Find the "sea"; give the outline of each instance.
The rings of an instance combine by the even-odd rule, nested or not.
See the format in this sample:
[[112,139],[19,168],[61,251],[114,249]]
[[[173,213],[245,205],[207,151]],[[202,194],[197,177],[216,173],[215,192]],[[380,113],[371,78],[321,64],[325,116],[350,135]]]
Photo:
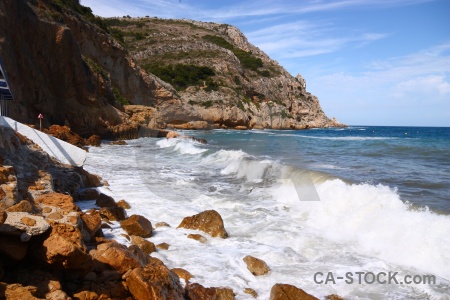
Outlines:
[[[171,227],[158,227],[149,240],[157,244],[166,242],[171,248],[151,253],[171,268],[184,268],[194,276],[190,281],[209,287],[231,287],[239,299],[255,299],[243,290],[249,287],[258,293],[257,299],[269,299],[272,286],[277,283],[292,284],[321,299],[328,295],[336,294],[346,299],[450,299],[450,128],[413,127],[350,126],[346,128],[315,129],[298,131],[282,130],[233,130],[181,131],[182,135],[206,139],[207,145],[188,138],[142,138],[128,141],[126,146],[104,144],[90,148],[85,168],[107,180],[110,186],[99,188],[117,200],[124,199],[132,206],[127,215],[139,214],[148,218],[152,223],[167,222]],[[205,233],[176,228],[184,218],[213,208],[222,216],[229,239],[212,238]],[[271,269],[267,275],[253,276],[242,259],[248,255],[263,259]],[[106,236],[129,245],[118,222],[113,222],[112,229],[103,231]],[[204,244],[186,237],[191,233],[202,233],[209,241]],[[90,201],[81,204],[84,210],[96,205]]]

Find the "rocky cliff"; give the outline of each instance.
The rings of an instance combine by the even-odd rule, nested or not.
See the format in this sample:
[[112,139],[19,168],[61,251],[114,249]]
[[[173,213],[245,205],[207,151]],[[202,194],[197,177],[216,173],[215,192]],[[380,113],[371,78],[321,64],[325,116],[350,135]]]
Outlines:
[[249,43],[243,34],[235,27],[229,25],[192,21],[145,18],[102,19],[91,14],[90,9],[80,5],[77,0],[1,0],[0,5],[0,54],[4,61],[16,99],[9,107],[11,117],[26,123],[36,123],[38,113],[44,114],[44,125],[48,126],[52,124],[68,125],[76,132],[84,136],[98,134],[104,137],[117,137],[124,131],[137,130],[141,123],[150,127],[204,128],[217,127],[260,128],[297,128],[340,126],[336,121],[327,118],[320,106],[318,99],[306,91],[306,87],[301,77],[295,78],[260,50]]

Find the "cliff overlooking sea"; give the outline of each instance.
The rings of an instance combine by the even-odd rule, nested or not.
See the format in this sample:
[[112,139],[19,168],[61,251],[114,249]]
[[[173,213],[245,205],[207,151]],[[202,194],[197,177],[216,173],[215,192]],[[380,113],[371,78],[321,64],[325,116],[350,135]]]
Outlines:
[[119,138],[139,130],[140,126],[159,128],[169,127],[187,129],[230,128],[244,129],[250,128],[298,129],[337,126],[343,126],[339,122],[326,116],[317,98],[307,92],[305,80],[300,75],[293,77],[285,69],[248,41],[238,28],[229,25],[194,21],[151,18],[119,18],[105,19],[93,15],[90,9],[79,4],[77,0],[64,1],[54,0],[5,0],[0,3],[0,50],[16,100],[9,107],[9,116],[23,123],[34,124],[39,113],[44,115],[44,128],[54,124],[67,126],[84,137],[96,134],[104,138]]

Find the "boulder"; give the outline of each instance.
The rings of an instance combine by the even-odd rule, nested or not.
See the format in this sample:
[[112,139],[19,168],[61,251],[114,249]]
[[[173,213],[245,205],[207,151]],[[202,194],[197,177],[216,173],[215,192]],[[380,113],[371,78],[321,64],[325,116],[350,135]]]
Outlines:
[[121,226],[129,235],[133,235],[142,237],[144,238],[151,237],[153,229],[152,226],[151,222],[146,218],[140,215],[133,215],[128,218],[128,219],[121,221]]
[[161,243],[157,245],[156,244],[156,248],[163,250],[167,250],[171,247],[170,246],[169,244],[164,242],[165,243]]
[[217,287],[212,287],[206,288],[201,285],[196,283],[186,285],[186,298],[192,300],[208,300],[212,299],[217,300],[234,300],[234,294],[233,290],[229,288]]
[[23,200],[18,203],[6,209],[7,212],[21,212],[32,213],[37,211],[37,210],[29,201]]
[[130,245],[128,248],[129,251],[134,255],[135,255],[141,265],[145,266],[146,265],[149,263],[149,255],[145,253],[136,245]]
[[50,194],[45,194],[38,197],[35,201],[38,204],[43,204],[45,205],[57,207],[64,211],[68,213],[74,211],[78,212],[80,211],[79,207],[74,204],[74,202],[73,198],[69,195],[67,195],[59,193],[48,193]]
[[92,146],[99,147],[101,144],[101,137],[97,135],[93,135],[91,136],[86,140],[86,144],[90,146]]
[[127,214],[125,210],[121,207],[102,207],[100,210],[100,215],[106,218],[111,221],[121,221],[127,219]]
[[171,227],[168,223],[164,222],[159,222],[155,224],[156,229],[157,228],[160,227]]
[[100,213],[97,211],[92,211],[92,212],[88,214],[86,213],[82,213],[81,215],[82,225],[83,223],[82,230],[83,236],[84,236],[88,239],[84,241],[89,241],[93,240],[96,235],[96,233],[100,230],[102,223],[102,219]]
[[258,276],[267,274],[270,270],[270,269],[264,261],[260,259],[247,255],[249,256],[244,257],[243,261],[246,263],[248,269],[253,275]]
[[33,253],[35,257],[57,269],[64,270],[73,270],[79,272],[89,272],[92,268],[92,258],[88,253],[83,241],[83,237],[82,234],[78,228],[72,225],[63,223],[57,223],[53,221],[50,221],[52,226],[50,236],[41,243],[37,242],[33,245]]
[[157,300],[169,299],[174,300],[184,300],[184,290],[177,275],[169,270],[160,260],[150,257],[150,262],[144,267],[140,267],[133,270],[129,275],[126,280],[127,285],[129,290],[135,299],[140,300],[146,300],[150,299]]
[[56,290],[51,292],[50,292],[45,295],[45,299],[48,300],[69,300],[71,299],[64,291],[60,290]]
[[251,295],[255,298],[257,298],[258,294],[257,293],[254,289],[250,288],[245,288],[244,291],[244,293]]
[[117,206],[117,204],[113,198],[103,193],[99,193],[101,194],[96,198],[96,202],[95,204],[100,207],[113,207]]
[[184,218],[178,227],[179,228],[183,228],[203,231],[209,234],[213,237],[217,237],[224,238],[228,237],[228,233],[226,232],[222,218],[218,212],[214,210],[208,210],[203,212],[196,215]]
[[317,300],[319,299],[315,297],[296,287],[292,285],[286,284],[276,284],[272,287],[270,295],[270,300],[290,300],[294,299],[299,300]]
[[[0,233],[11,235],[20,235],[22,240],[23,241],[27,241],[33,236],[40,235],[47,231],[50,227],[48,223],[44,218],[39,216],[31,215],[25,212],[8,212],[8,217],[3,224],[0,225]],[[24,219],[27,224],[22,223]],[[34,220],[28,220],[32,218]]]
[[116,242],[110,242],[98,245],[96,250],[91,251],[91,255],[95,261],[97,261],[108,267],[116,270],[123,274],[128,271],[142,266],[140,263],[138,258],[126,247]]
[[80,191],[77,192],[77,200],[81,201],[90,200],[97,200],[100,195],[100,192],[95,188],[90,188],[88,189],[87,189]]
[[325,298],[328,300],[344,300],[344,298],[340,297],[341,296],[334,294],[330,294],[332,295],[327,295]]
[[152,252],[156,252],[156,249],[155,244],[139,236],[136,236],[132,235],[131,238],[131,244],[134,245],[138,246],[142,251],[148,255],[152,253]]

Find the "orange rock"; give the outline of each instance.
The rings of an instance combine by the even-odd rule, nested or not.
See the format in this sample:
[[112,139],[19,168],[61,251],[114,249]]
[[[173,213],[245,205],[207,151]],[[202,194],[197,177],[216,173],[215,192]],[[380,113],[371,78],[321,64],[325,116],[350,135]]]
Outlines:
[[209,234],[213,237],[217,237],[224,238],[228,237],[228,233],[226,232],[222,218],[218,212],[214,210],[208,210],[193,216],[184,218],[178,227],[179,228],[184,228],[189,229],[200,230],[205,232]]
[[121,200],[117,202],[117,206],[121,207],[125,209],[129,209],[131,208],[130,204],[126,201],[122,199],[123,200]]
[[22,223],[28,226],[34,226],[36,224],[36,220],[32,218],[26,217],[22,217],[21,220]]
[[3,224],[5,221],[7,217],[7,213],[2,209],[0,207],[0,224]]
[[163,250],[168,250],[170,247],[170,245],[166,243],[161,243],[157,245],[156,244],[156,248]]
[[37,296],[38,291],[36,287],[32,286],[23,286],[19,284],[11,284],[6,286],[5,295],[6,299],[11,300],[21,300],[25,299],[30,300],[41,300]]
[[186,283],[193,277],[191,273],[184,269],[180,268],[174,268],[170,270],[179,276],[177,277],[179,277],[185,280]]
[[187,237],[191,239],[197,240],[198,241],[202,243],[207,243],[207,238],[206,238],[203,236],[199,234],[189,234]]
[[135,299],[140,300],[146,300],[150,299],[159,300],[167,299],[176,300],[184,300],[184,290],[177,275],[169,270],[160,260],[150,257],[150,262],[144,267],[134,269],[127,278],[126,282],[129,290]]
[[131,241],[132,245],[136,245],[137,246],[145,253],[149,255],[150,254],[153,252],[156,252],[156,249],[155,244],[141,237],[132,235],[131,237]]
[[74,203],[74,201],[72,197],[68,195],[57,193],[48,193],[50,194],[45,194],[38,197],[35,201],[37,203],[41,203],[49,206],[53,206],[58,207],[64,211],[69,212],[76,211],[80,211],[80,209]]
[[89,240],[92,240],[100,229],[102,224],[101,214],[97,211],[92,211],[90,214],[84,213],[81,214],[81,218],[83,226],[82,227],[82,231],[86,233],[89,238]]
[[93,135],[89,137],[86,141],[86,143],[87,145],[99,147],[101,144],[101,137],[97,135]]
[[249,288],[245,288],[244,291],[244,293],[252,295],[255,298],[257,298],[258,294],[257,293],[254,289]]
[[270,300],[290,300],[294,299],[299,300],[317,300],[319,299],[315,297],[296,287],[292,285],[286,284],[276,284],[271,288]]
[[253,275],[258,276],[267,274],[270,270],[270,269],[264,261],[260,259],[256,258],[252,256],[245,256],[243,260],[246,264],[248,269]]
[[186,294],[188,299],[205,300],[215,299],[226,300],[234,300],[234,294],[233,290],[229,288],[215,287],[205,288],[199,284],[195,283],[193,284],[188,284],[186,287]]
[[7,212],[24,212],[31,213],[36,210],[34,206],[33,206],[29,201],[23,200],[18,203],[6,209]]
[[106,218],[111,221],[121,221],[127,219],[127,214],[125,210],[121,207],[102,207],[99,212],[100,212],[100,215]]
[[142,267],[137,257],[132,253],[124,246],[116,242],[110,242],[98,245],[96,250],[91,252],[93,259],[98,261],[104,264],[109,267],[118,271],[122,274],[126,272],[135,268]]
[[127,219],[123,221],[120,222],[121,226],[129,235],[133,235],[142,237],[147,238],[147,237],[151,237],[153,229],[150,221],[144,217],[139,215],[132,215]]

